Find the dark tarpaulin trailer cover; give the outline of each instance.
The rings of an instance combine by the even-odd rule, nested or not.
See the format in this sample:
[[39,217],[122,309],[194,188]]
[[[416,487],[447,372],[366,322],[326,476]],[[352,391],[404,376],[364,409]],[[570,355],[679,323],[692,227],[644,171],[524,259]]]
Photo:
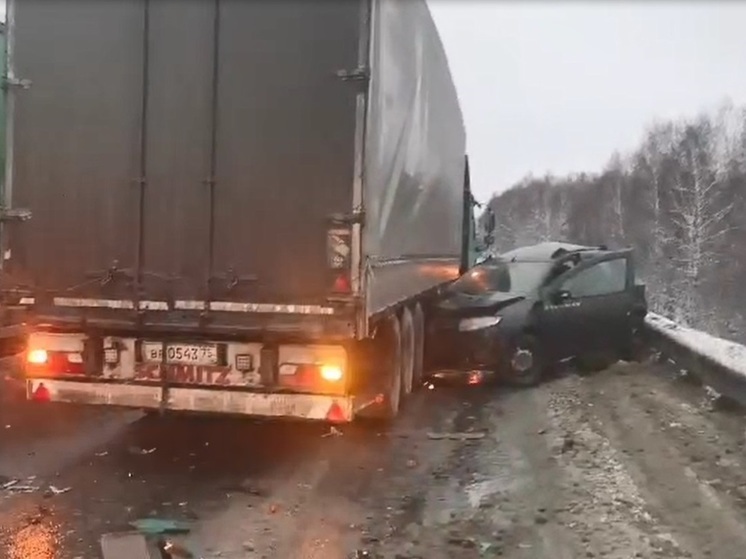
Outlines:
[[[330,215],[352,215],[362,202],[365,215],[358,265],[367,272],[366,308],[369,315],[450,278],[459,261],[465,131],[441,42],[424,1],[263,0],[67,0],[11,0],[14,75],[33,84],[26,90],[14,90],[13,180],[5,199],[8,206],[32,210],[32,220],[7,227],[5,276],[37,296],[37,311],[47,317],[63,315],[110,319],[121,312],[110,308],[65,308],[52,304],[54,298],[134,302],[225,301],[269,306],[326,305],[333,279],[326,257]],[[369,54],[371,78],[365,114],[358,84],[338,75],[355,69]],[[143,323],[176,323],[185,320],[184,313],[147,312]],[[365,143],[357,141],[365,124]]]
[[462,114],[443,45],[424,0],[381,0],[373,3],[372,34],[370,53],[372,77],[369,95],[364,188],[366,223],[363,237],[364,253],[368,258],[368,308],[371,315],[392,304],[457,276],[462,245],[463,194],[466,140]]

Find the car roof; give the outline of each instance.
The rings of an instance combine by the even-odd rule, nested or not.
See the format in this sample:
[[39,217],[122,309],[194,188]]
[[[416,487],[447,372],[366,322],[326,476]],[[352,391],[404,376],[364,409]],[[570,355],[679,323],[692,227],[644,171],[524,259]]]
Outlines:
[[501,254],[497,257],[503,260],[517,261],[550,262],[567,254],[583,251],[584,252],[598,253],[607,252],[607,248],[602,246],[594,247],[561,242],[550,241],[528,246],[520,247]]

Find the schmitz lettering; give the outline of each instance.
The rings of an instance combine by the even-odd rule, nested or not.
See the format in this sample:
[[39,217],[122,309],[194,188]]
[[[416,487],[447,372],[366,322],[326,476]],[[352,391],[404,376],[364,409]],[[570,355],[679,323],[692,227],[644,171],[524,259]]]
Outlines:
[[138,363],[135,368],[135,380],[140,381],[161,382],[165,376],[166,380],[171,383],[180,384],[230,385],[229,379],[230,367],[224,366],[177,364],[145,363]]

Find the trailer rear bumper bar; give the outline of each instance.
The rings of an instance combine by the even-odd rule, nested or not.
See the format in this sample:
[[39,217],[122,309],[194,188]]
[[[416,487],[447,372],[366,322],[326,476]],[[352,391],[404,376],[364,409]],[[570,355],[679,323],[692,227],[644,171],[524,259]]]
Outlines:
[[291,418],[349,423],[354,417],[354,397],[301,394],[274,394],[233,391],[220,391],[195,388],[169,388],[166,392],[159,386],[35,378],[26,380],[27,399],[88,405],[101,405],[148,409],[161,409],[174,411],[208,413],[280,418]]

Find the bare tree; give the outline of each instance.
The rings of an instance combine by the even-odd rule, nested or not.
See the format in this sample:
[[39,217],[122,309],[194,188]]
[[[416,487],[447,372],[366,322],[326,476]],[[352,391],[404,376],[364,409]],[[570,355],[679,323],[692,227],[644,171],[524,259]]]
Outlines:
[[715,155],[717,139],[710,121],[703,116],[696,125],[687,126],[678,151],[679,173],[671,194],[672,207],[670,213],[671,220],[674,225],[678,249],[674,258],[681,270],[680,315],[677,319],[689,323],[711,319],[703,315],[709,314],[702,302],[702,291],[706,273],[719,259],[722,242],[730,227],[726,219],[733,209],[733,203],[723,199],[723,181],[717,167]]
[[641,195],[643,199],[636,201],[646,214],[647,223],[636,222],[636,228],[646,228],[646,233],[641,243],[646,259],[646,281],[649,285],[650,301],[654,309],[671,315],[676,303],[676,295],[673,287],[676,277],[676,270],[671,261],[676,245],[671,232],[670,221],[664,214],[667,206],[667,195],[676,174],[678,163],[675,158],[676,149],[681,139],[681,128],[672,122],[656,122],[646,130],[643,142],[638,151],[638,164],[636,169],[644,185]]

